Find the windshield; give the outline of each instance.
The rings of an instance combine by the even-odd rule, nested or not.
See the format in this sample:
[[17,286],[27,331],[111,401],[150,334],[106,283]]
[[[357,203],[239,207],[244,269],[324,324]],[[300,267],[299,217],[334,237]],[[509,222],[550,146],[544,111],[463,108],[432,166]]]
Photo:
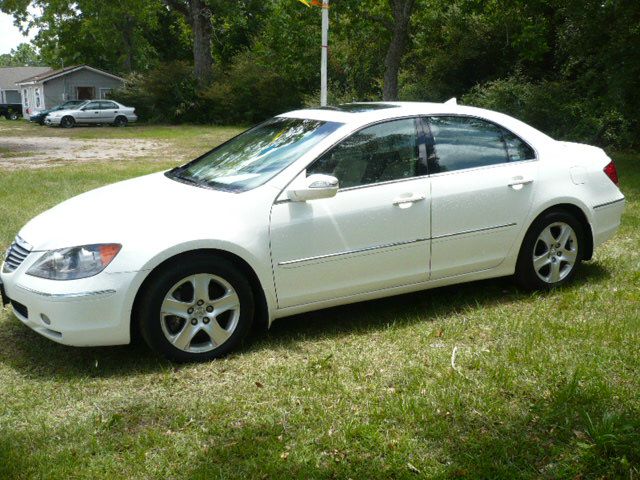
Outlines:
[[245,191],[263,184],[277,174],[342,125],[339,123],[314,120],[276,117],[261,124],[241,134],[185,166],[176,168],[167,173],[169,177],[186,181],[190,183],[231,191]]

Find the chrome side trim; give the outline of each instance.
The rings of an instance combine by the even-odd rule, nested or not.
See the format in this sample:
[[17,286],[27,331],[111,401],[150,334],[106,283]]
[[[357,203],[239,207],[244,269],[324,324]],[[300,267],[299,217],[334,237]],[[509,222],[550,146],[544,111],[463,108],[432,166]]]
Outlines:
[[316,256],[293,260],[279,262],[278,266],[284,266],[296,264],[311,261],[320,260],[342,256],[372,251],[380,249],[388,248],[412,244],[427,241],[430,239],[426,239],[419,239],[408,241],[391,243],[389,244],[380,245],[346,251]]
[[591,208],[596,209],[601,208],[625,201],[625,197],[623,197],[623,198],[616,200],[608,202],[594,206]]
[[72,299],[85,298],[87,297],[110,296],[116,293],[116,290],[109,289],[107,290],[94,291],[71,293],[56,294],[45,292],[43,292],[19,285],[16,285],[21,289],[53,300]]
[[455,236],[468,234],[481,232],[493,230],[503,228],[515,226],[518,224],[516,222],[507,224],[489,227],[478,229],[469,230],[455,233],[447,234],[440,235],[432,237],[432,240],[434,240],[451,237]]

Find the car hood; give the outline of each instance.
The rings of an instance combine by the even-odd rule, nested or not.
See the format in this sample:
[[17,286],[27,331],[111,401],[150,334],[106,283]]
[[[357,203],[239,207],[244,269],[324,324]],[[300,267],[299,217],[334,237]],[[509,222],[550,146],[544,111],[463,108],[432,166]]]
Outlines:
[[204,237],[205,227],[209,226],[207,234],[211,235],[211,219],[216,217],[216,224],[232,223],[242,216],[238,214],[238,210],[244,208],[246,202],[238,201],[241,194],[232,193],[198,187],[171,180],[161,172],[121,182],[90,191],[70,199],[40,214],[25,225],[19,235],[32,246],[34,251],[38,251],[98,243],[142,244],[155,236],[170,237],[178,241],[181,234],[188,238]]
[[60,110],[52,110],[47,113],[52,114],[59,115],[61,116],[66,114],[70,114],[77,113],[78,111],[78,109],[62,109]]

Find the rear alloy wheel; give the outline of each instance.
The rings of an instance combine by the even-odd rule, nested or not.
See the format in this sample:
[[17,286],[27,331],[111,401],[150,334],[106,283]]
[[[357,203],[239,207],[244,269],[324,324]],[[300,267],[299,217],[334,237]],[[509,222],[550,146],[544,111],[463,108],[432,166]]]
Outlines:
[[10,112],[8,118],[10,120],[18,120],[20,117],[18,113],[14,112]]
[[117,127],[124,127],[127,125],[128,121],[126,117],[122,116],[118,116],[114,121],[114,125]]
[[197,255],[163,271],[157,276],[142,299],[140,322],[142,335],[152,348],[171,360],[180,362],[191,361],[205,361],[225,355],[239,345],[250,329],[253,318],[254,305],[251,287],[242,273],[232,264],[225,259],[202,255]]
[[563,211],[555,211],[546,214],[534,222],[525,237],[519,256],[516,271],[516,278],[519,284],[527,289],[547,289],[564,284],[571,280],[583,257],[584,233],[582,226],[572,215]]
[[75,126],[75,121],[73,117],[69,116],[66,116],[61,119],[60,126],[64,128],[71,128]]

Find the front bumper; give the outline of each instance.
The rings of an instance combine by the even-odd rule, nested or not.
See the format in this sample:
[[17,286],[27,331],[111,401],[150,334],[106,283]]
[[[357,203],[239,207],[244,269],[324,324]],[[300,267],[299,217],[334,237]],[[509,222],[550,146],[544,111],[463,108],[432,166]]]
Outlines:
[[13,272],[0,274],[0,282],[5,293],[4,298],[12,305],[15,316],[24,324],[38,333],[58,343],[74,346],[101,346],[126,344],[130,342],[130,318],[131,310],[128,293],[137,272],[117,273],[103,273],[86,279],[70,281],[55,281],[37,278],[24,274],[30,265],[39,258],[42,252],[32,252],[18,269]]
[[44,121],[45,124],[49,126],[55,126],[60,125],[61,117],[55,117],[47,116]]

